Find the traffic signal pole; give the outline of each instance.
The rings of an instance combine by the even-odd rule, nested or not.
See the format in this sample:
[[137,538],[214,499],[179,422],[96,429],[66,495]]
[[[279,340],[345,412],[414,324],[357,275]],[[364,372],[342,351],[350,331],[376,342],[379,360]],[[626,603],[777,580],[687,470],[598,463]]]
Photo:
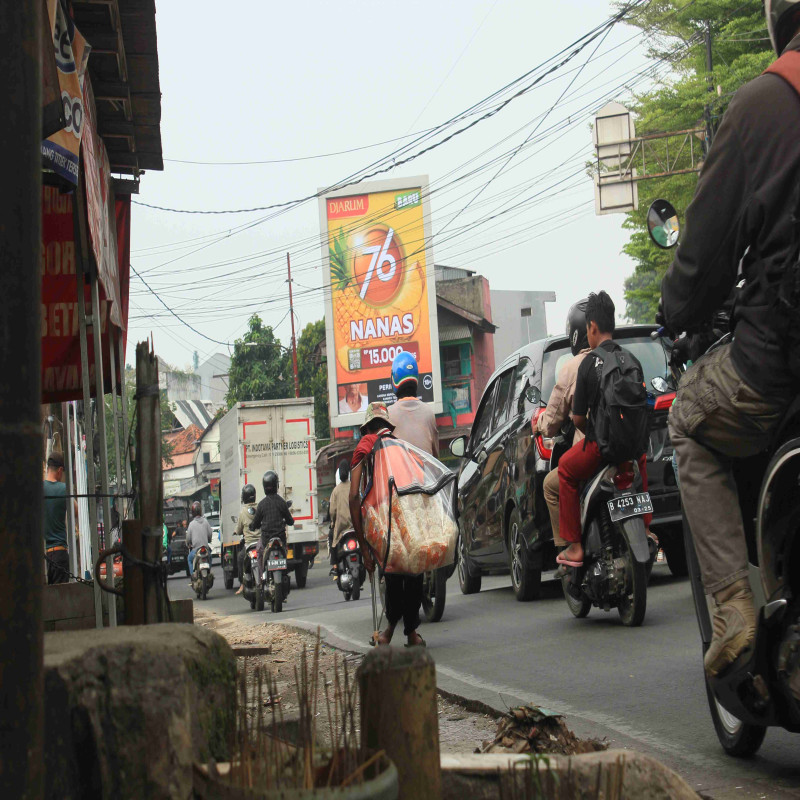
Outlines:
[[295,397],[300,398],[296,346],[295,325],[293,307],[293,297],[290,258],[290,255],[287,251],[287,267],[288,273],[289,295],[292,340],[292,355]]

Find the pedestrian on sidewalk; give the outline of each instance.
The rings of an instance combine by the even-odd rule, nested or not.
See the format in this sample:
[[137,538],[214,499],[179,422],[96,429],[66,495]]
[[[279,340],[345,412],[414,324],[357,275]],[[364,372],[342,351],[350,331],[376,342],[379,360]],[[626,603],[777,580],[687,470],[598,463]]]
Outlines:
[[64,481],[64,457],[62,452],[53,450],[48,458],[47,463],[46,476],[43,482],[44,503],[43,530],[45,554],[47,561],[47,585],[69,582],[69,559],[67,545],[67,532],[66,523],[67,501],[66,485]]

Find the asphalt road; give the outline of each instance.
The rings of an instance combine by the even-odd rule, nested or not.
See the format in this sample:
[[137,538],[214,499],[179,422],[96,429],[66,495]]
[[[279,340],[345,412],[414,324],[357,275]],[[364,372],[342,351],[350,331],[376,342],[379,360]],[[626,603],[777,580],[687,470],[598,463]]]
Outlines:
[[[606,738],[613,747],[626,747],[650,754],[680,773],[699,793],[714,798],[800,798],[800,737],[777,729],[770,730],[756,758],[741,761],[725,755],[718,744],[708,710],[703,681],[699,639],[688,580],[672,578],[666,566],[656,565],[649,589],[647,616],[641,629],[624,629],[616,612],[606,613],[593,609],[588,618],[579,621],[569,614],[559,585],[546,580],[542,600],[521,604],[514,599],[508,576],[484,577],[481,593],[463,597],[455,575],[448,581],[448,597],[442,622],[423,625],[421,631],[436,662],[440,688],[502,709],[529,701],[561,712],[578,735]],[[309,573],[306,589],[293,589],[281,615],[251,611],[247,601],[224,589],[220,567],[215,567],[215,584],[202,606],[219,614],[238,615],[256,625],[272,620],[313,629],[320,625],[324,638],[345,649],[366,652],[372,628],[369,581],[359,602],[346,602],[329,576],[324,556]],[[195,597],[184,575],[169,580],[169,594],[174,599]]]

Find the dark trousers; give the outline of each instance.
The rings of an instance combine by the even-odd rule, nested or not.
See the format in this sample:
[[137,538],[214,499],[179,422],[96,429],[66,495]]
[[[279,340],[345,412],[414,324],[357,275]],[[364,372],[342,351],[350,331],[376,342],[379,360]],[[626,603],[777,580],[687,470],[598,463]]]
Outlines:
[[385,575],[386,597],[386,615],[389,623],[393,628],[402,617],[404,624],[404,633],[407,637],[420,625],[419,611],[422,603],[424,575],[414,576],[387,574]]
[[46,553],[47,561],[47,585],[65,583],[69,582],[69,560],[67,550],[56,550]]
[[[562,539],[569,543],[581,542],[580,494],[582,482],[592,479],[604,462],[596,442],[583,440],[576,444],[560,458],[558,465],[560,534]],[[642,481],[642,491],[648,491],[646,456],[642,455],[638,462]],[[644,514],[643,519],[648,529],[652,519],[652,514]]]

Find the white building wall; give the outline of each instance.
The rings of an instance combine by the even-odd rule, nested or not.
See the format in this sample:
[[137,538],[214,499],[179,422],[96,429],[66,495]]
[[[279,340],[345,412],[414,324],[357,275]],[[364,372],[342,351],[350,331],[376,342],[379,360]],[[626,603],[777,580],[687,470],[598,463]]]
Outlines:
[[556,293],[546,291],[524,291],[490,290],[492,319],[497,328],[494,334],[494,343],[495,363],[499,365],[505,358],[526,344],[546,337],[548,329],[545,308],[546,302],[556,302]]

